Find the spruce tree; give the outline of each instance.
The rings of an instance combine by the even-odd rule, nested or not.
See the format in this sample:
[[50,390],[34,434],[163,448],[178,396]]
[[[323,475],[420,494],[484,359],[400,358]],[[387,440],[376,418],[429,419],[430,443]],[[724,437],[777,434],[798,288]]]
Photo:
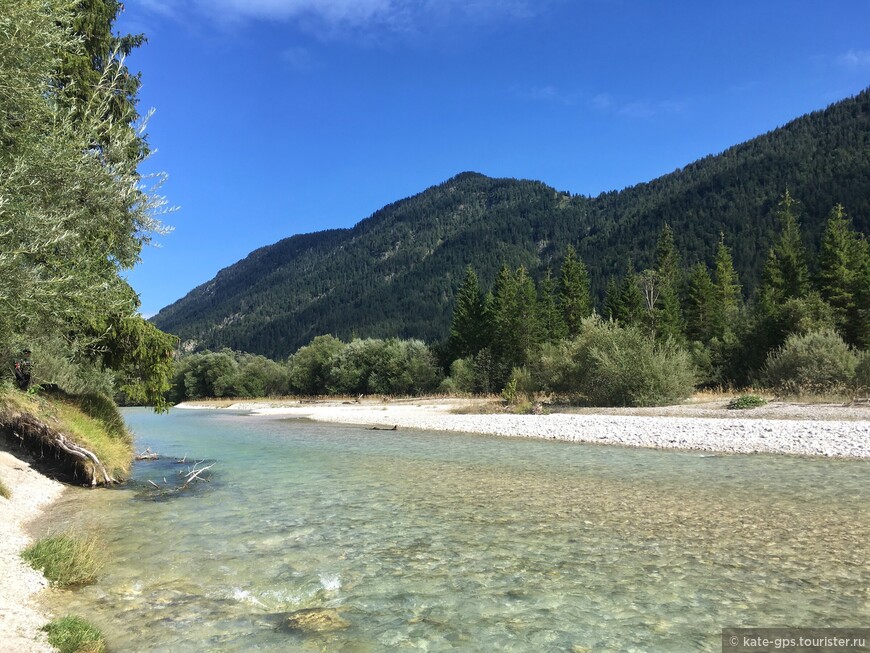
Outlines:
[[690,271],[688,279],[685,308],[686,322],[686,333],[689,339],[706,343],[711,339],[715,298],[715,288],[706,265],[698,262]]
[[555,342],[566,337],[567,333],[565,322],[557,304],[556,285],[549,268],[546,275],[541,281],[538,290],[538,315],[542,339],[549,342]]
[[734,268],[733,261],[730,250],[724,243],[724,233],[721,233],[715,256],[715,263],[713,280],[715,296],[712,318],[711,331],[712,335],[722,340],[728,335],[733,333],[735,322],[741,308],[741,286],[737,273]]
[[778,239],[771,251],[764,269],[764,281],[765,291],[775,303],[781,303],[787,300],[806,296],[810,289],[810,280],[804,245],[797,216],[797,203],[786,189],[777,211],[781,229]]
[[833,309],[837,328],[846,341],[854,345],[862,345],[867,341],[866,322],[862,319],[860,306],[863,300],[866,304],[867,284],[862,273],[866,265],[866,244],[854,230],[842,206],[837,204],[829,216],[819,251],[817,283],[820,294]]
[[660,283],[657,305],[655,309],[655,331],[658,338],[665,339],[682,339],[684,328],[684,319],[680,300],[680,296],[683,284],[683,275],[681,267],[679,252],[676,248],[670,226],[666,222],[660,236],[656,251],[656,269]]
[[620,288],[620,300],[621,314],[615,318],[625,325],[636,325],[643,323],[645,312],[645,302],[644,297],[639,285],[639,278],[634,269],[633,263],[629,260],[626,274],[623,278]]
[[475,355],[484,345],[484,327],[483,300],[477,276],[472,267],[467,266],[464,279],[457,293],[448,342],[448,349],[453,359],[462,358]]
[[566,331],[568,337],[574,337],[579,334],[582,320],[592,314],[593,309],[590,291],[590,281],[587,269],[583,261],[578,257],[573,247],[569,245],[566,249],[566,254],[560,272],[559,295],[559,302]]

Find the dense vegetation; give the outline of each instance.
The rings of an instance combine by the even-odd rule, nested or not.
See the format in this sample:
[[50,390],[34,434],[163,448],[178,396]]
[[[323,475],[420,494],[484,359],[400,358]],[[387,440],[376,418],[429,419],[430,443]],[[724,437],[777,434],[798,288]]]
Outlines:
[[437,342],[449,335],[450,318],[466,265],[472,263],[484,287],[493,284],[503,264],[513,271],[521,266],[536,283],[561,266],[567,245],[572,245],[589,270],[592,297],[601,312],[608,282],[624,275],[628,259],[638,271],[654,265],[656,240],[667,223],[686,267],[711,261],[724,232],[745,300],[762,281],[767,253],[780,231],[776,208],[785,189],[799,200],[804,242],[812,255],[818,249],[828,213],[838,201],[848,208],[859,234],[870,231],[870,94],[866,91],[725,152],[701,160],[651,182],[590,198],[559,192],[539,182],[489,178],[466,172],[418,195],[387,206],[353,228],[296,236],[256,251],[158,314],[153,323],[180,336],[193,350],[231,348],[282,359],[318,335],[329,333],[346,340],[352,337],[403,338]]
[[4,376],[10,375],[13,356],[27,348],[33,352],[33,384],[55,383],[70,391],[119,392],[132,401],[162,406],[175,340],[138,316],[138,298],[121,274],[137,262],[142,245],[163,228],[158,218],[163,200],[147,188],[137,169],[149,152],[136,106],[139,78],[125,67],[125,59],[144,37],[113,35],[111,26],[122,6],[117,0],[69,3],[52,0],[0,0],[0,242],[0,350],[4,358]]
[[796,200],[786,191],[774,212],[781,228],[769,249],[761,282],[749,302],[744,301],[741,282],[724,234],[718,236],[712,260],[685,267],[671,228],[666,224],[658,236],[652,267],[637,272],[630,260],[622,276],[610,278],[599,314],[591,292],[594,277],[572,247],[568,246],[557,275],[547,274],[536,284],[522,265],[514,270],[503,264],[490,289],[484,293],[475,270],[469,266],[458,289],[448,337],[430,349],[417,340],[354,339],[349,344],[329,335],[316,337],[280,364],[259,356],[224,352],[195,354],[181,359],[175,368],[172,401],[213,396],[258,396],[266,394],[417,394],[433,391],[522,394],[544,392],[595,405],[652,405],[677,401],[689,395],[697,384],[735,386],[758,383],[787,394],[851,391],[869,386],[870,306],[870,242],[855,230],[843,207],[837,204],[829,213],[814,266],[804,246]]

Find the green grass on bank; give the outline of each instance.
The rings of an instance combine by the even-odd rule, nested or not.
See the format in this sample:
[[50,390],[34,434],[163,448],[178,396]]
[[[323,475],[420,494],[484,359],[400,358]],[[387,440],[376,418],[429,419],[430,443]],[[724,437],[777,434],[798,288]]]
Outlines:
[[129,476],[134,453],[133,440],[115,404],[105,396],[94,394],[76,396],[57,391],[36,394],[24,393],[14,389],[0,389],[0,429],[13,422],[17,415],[26,414],[67,436],[79,445],[96,454],[113,478],[120,480]]
[[106,649],[105,643],[101,631],[82,618],[70,615],[51,622],[42,628],[48,633],[49,643],[62,653],[104,653]]
[[95,581],[102,566],[102,550],[94,536],[77,536],[66,534],[42,538],[22,552],[22,558],[36,569],[41,571],[54,586],[64,588],[86,585]]

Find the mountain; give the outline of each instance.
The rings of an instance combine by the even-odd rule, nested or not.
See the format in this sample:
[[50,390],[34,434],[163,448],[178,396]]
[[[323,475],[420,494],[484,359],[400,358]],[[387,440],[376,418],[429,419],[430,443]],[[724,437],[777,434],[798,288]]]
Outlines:
[[431,342],[446,337],[454,295],[467,265],[472,264],[486,287],[502,264],[524,265],[536,275],[559,265],[566,244],[573,244],[591,270],[594,291],[601,292],[609,275],[621,274],[630,258],[637,270],[649,265],[662,224],[670,223],[685,264],[710,260],[721,231],[725,234],[746,292],[755,287],[777,226],[774,214],[778,200],[786,189],[802,203],[801,221],[809,250],[815,250],[827,215],[836,203],[842,203],[860,231],[870,230],[870,89],[717,155],[711,155],[653,181],[592,197],[572,196],[536,181],[490,178],[470,171],[382,209],[353,227],[294,236],[255,251],[151,318],[156,325],[198,348],[226,347],[283,358],[318,334],[415,337]]

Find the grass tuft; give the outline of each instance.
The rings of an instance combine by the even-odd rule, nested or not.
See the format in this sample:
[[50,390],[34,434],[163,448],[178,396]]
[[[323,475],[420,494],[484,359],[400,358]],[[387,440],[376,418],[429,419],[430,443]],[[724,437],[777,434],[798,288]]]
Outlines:
[[733,410],[750,409],[760,407],[768,404],[767,400],[760,396],[752,394],[743,394],[734,398],[727,404],[727,408]]
[[7,499],[11,499],[11,493],[9,489],[0,478],[0,497]]
[[42,628],[48,633],[49,643],[63,653],[104,653],[106,649],[105,643],[101,631],[82,618],[70,615],[51,622]]
[[95,581],[102,566],[100,548],[95,537],[80,537],[66,534],[42,538],[20,554],[35,569],[40,570],[53,585],[64,588],[86,585]]

